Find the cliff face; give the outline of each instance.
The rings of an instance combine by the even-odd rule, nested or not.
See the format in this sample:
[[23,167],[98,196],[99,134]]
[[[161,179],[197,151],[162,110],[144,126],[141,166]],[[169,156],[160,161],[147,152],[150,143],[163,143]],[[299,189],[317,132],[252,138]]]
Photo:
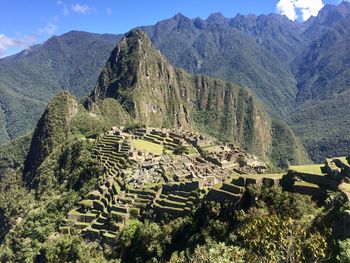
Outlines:
[[39,121],[33,135],[30,148],[25,162],[24,175],[25,182],[30,186],[37,169],[40,165],[56,146],[62,143],[69,136],[71,122],[78,112],[78,102],[67,92],[61,92],[51,100]]
[[163,56],[153,48],[151,43],[142,31],[132,31],[123,38],[111,54],[100,76],[94,91],[90,99],[94,101],[107,98],[115,98],[123,107],[136,121],[141,122],[149,126],[183,127],[190,128],[190,121],[188,113],[184,107],[177,81],[175,69],[168,64]]
[[[95,102],[109,98],[115,98],[135,121],[142,123],[148,126],[184,128],[190,130],[200,130],[210,134],[220,139],[230,141],[267,161],[272,151],[272,121],[256,97],[246,90],[234,84],[209,77],[200,75],[194,76],[170,65],[162,55],[154,48],[144,32],[140,30],[134,30],[125,35],[112,52],[97,82],[95,89],[85,104],[91,109]],[[298,143],[294,138],[292,144]]]

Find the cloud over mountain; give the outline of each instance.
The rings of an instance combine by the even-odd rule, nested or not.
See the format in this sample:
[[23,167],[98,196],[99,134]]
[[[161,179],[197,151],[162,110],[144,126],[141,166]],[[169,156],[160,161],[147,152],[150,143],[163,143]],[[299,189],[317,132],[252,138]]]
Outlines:
[[304,21],[308,20],[311,16],[315,16],[317,15],[319,11],[324,5],[323,1],[321,0],[279,0],[279,1],[276,6],[277,7],[277,11],[278,13],[286,16],[291,20],[295,20],[301,16],[301,19]]

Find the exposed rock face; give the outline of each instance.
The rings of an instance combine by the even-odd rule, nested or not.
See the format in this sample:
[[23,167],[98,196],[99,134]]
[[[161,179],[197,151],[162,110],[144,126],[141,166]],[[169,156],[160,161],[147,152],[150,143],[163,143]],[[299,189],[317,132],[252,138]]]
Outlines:
[[70,131],[70,123],[78,112],[78,102],[67,92],[61,92],[51,100],[39,121],[33,135],[30,148],[25,162],[24,173],[24,178],[27,184],[30,185],[36,170],[44,160],[51,152],[54,147],[61,143],[67,138]]
[[[205,76],[193,76],[180,69],[172,67],[159,52],[154,49],[150,41],[144,32],[140,30],[134,30],[125,35],[111,54],[101,74],[94,90],[86,104],[90,109],[95,101],[107,98],[115,98],[122,106],[135,120],[148,126],[159,127],[181,127],[191,130],[199,129],[221,139],[230,141],[243,148],[267,160],[272,151],[272,121],[259,102],[251,93],[237,85]],[[291,144],[298,143],[292,140]]]
[[142,31],[133,31],[129,33],[120,41],[108,60],[101,74],[91,99],[94,101],[108,97],[116,99],[136,121],[139,121],[152,126],[168,126],[189,128],[189,118],[188,113],[182,104],[182,98],[176,77],[175,69],[168,64],[163,56],[153,48],[151,43]]

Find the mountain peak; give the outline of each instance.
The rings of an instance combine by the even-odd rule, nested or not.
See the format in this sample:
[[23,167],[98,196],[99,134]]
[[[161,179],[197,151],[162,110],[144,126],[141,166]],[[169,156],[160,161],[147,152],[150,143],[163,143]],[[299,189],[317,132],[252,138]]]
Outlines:
[[144,39],[148,39],[147,35],[146,34],[143,30],[137,28],[135,29],[134,29],[130,31],[124,35],[124,38],[129,39],[133,38]]
[[227,25],[229,20],[229,19],[224,16],[221,12],[218,12],[210,14],[207,20],[207,22],[212,23],[213,23],[221,25]]
[[188,18],[181,13],[182,12],[178,12],[173,18],[177,19],[186,18]]
[[[179,126],[186,127],[188,122],[184,108],[177,105],[173,101],[180,101],[180,91],[173,87],[176,82],[176,75],[174,69],[159,52],[155,49],[147,36],[143,31],[137,29],[129,32],[125,35],[112,52],[99,78],[94,91],[86,103],[89,109],[92,105],[92,103],[101,99],[110,98],[116,99],[129,114],[136,120],[149,125],[162,127],[163,125],[179,127]],[[166,118],[166,113],[171,113],[171,118]],[[163,123],[167,120],[167,124]]]
[[38,123],[33,135],[30,148],[25,162],[24,173],[24,177],[27,184],[31,185],[33,181],[33,176],[40,165],[51,152],[53,148],[63,141],[68,136],[70,123],[78,112],[78,104],[74,97],[67,91],[62,91],[53,98],[49,103]]
[[[129,88],[133,87],[139,78],[141,73],[140,69],[147,64],[146,60],[158,61],[163,59],[159,52],[154,49],[152,44],[145,32],[139,29],[135,29],[123,35],[125,36],[118,43],[107,61],[103,70],[100,75],[93,94],[91,98],[94,101],[108,97],[117,99],[123,96],[119,92],[127,87]],[[147,72],[143,74],[147,76]]]

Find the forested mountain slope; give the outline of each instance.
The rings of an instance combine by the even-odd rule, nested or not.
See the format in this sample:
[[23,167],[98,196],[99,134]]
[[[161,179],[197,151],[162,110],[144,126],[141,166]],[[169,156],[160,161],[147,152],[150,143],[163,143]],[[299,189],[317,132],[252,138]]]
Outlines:
[[[342,98],[348,94],[349,82],[348,36],[350,8],[350,3],[344,2],[337,6],[326,5],[316,18],[311,18],[305,23],[292,22],[280,15],[238,15],[233,18],[226,18],[220,14],[213,14],[205,20],[199,18],[190,19],[180,14],[151,26],[142,27],[151,39],[154,46],[162,52],[171,64],[193,73],[209,75],[234,82],[248,89],[262,101],[265,109],[273,116],[288,122],[301,139],[315,160],[319,160],[328,155],[341,155],[349,143],[345,132],[348,128],[346,119],[338,115],[348,111],[348,106],[342,102]],[[116,35],[102,35],[80,32],[71,32],[60,36],[54,37],[42,44],[13,56],[0,60],[0,88],[2,95],[0,101],[0,141],[4,142],[26,133],[34,128],[34,123],[39,117],[49,99],[60,90],[68,90],[79,99],[87,95],[94,85],[106,59],[120,37]],[[342,140],[342,146],[338,145],[338,140]]]

